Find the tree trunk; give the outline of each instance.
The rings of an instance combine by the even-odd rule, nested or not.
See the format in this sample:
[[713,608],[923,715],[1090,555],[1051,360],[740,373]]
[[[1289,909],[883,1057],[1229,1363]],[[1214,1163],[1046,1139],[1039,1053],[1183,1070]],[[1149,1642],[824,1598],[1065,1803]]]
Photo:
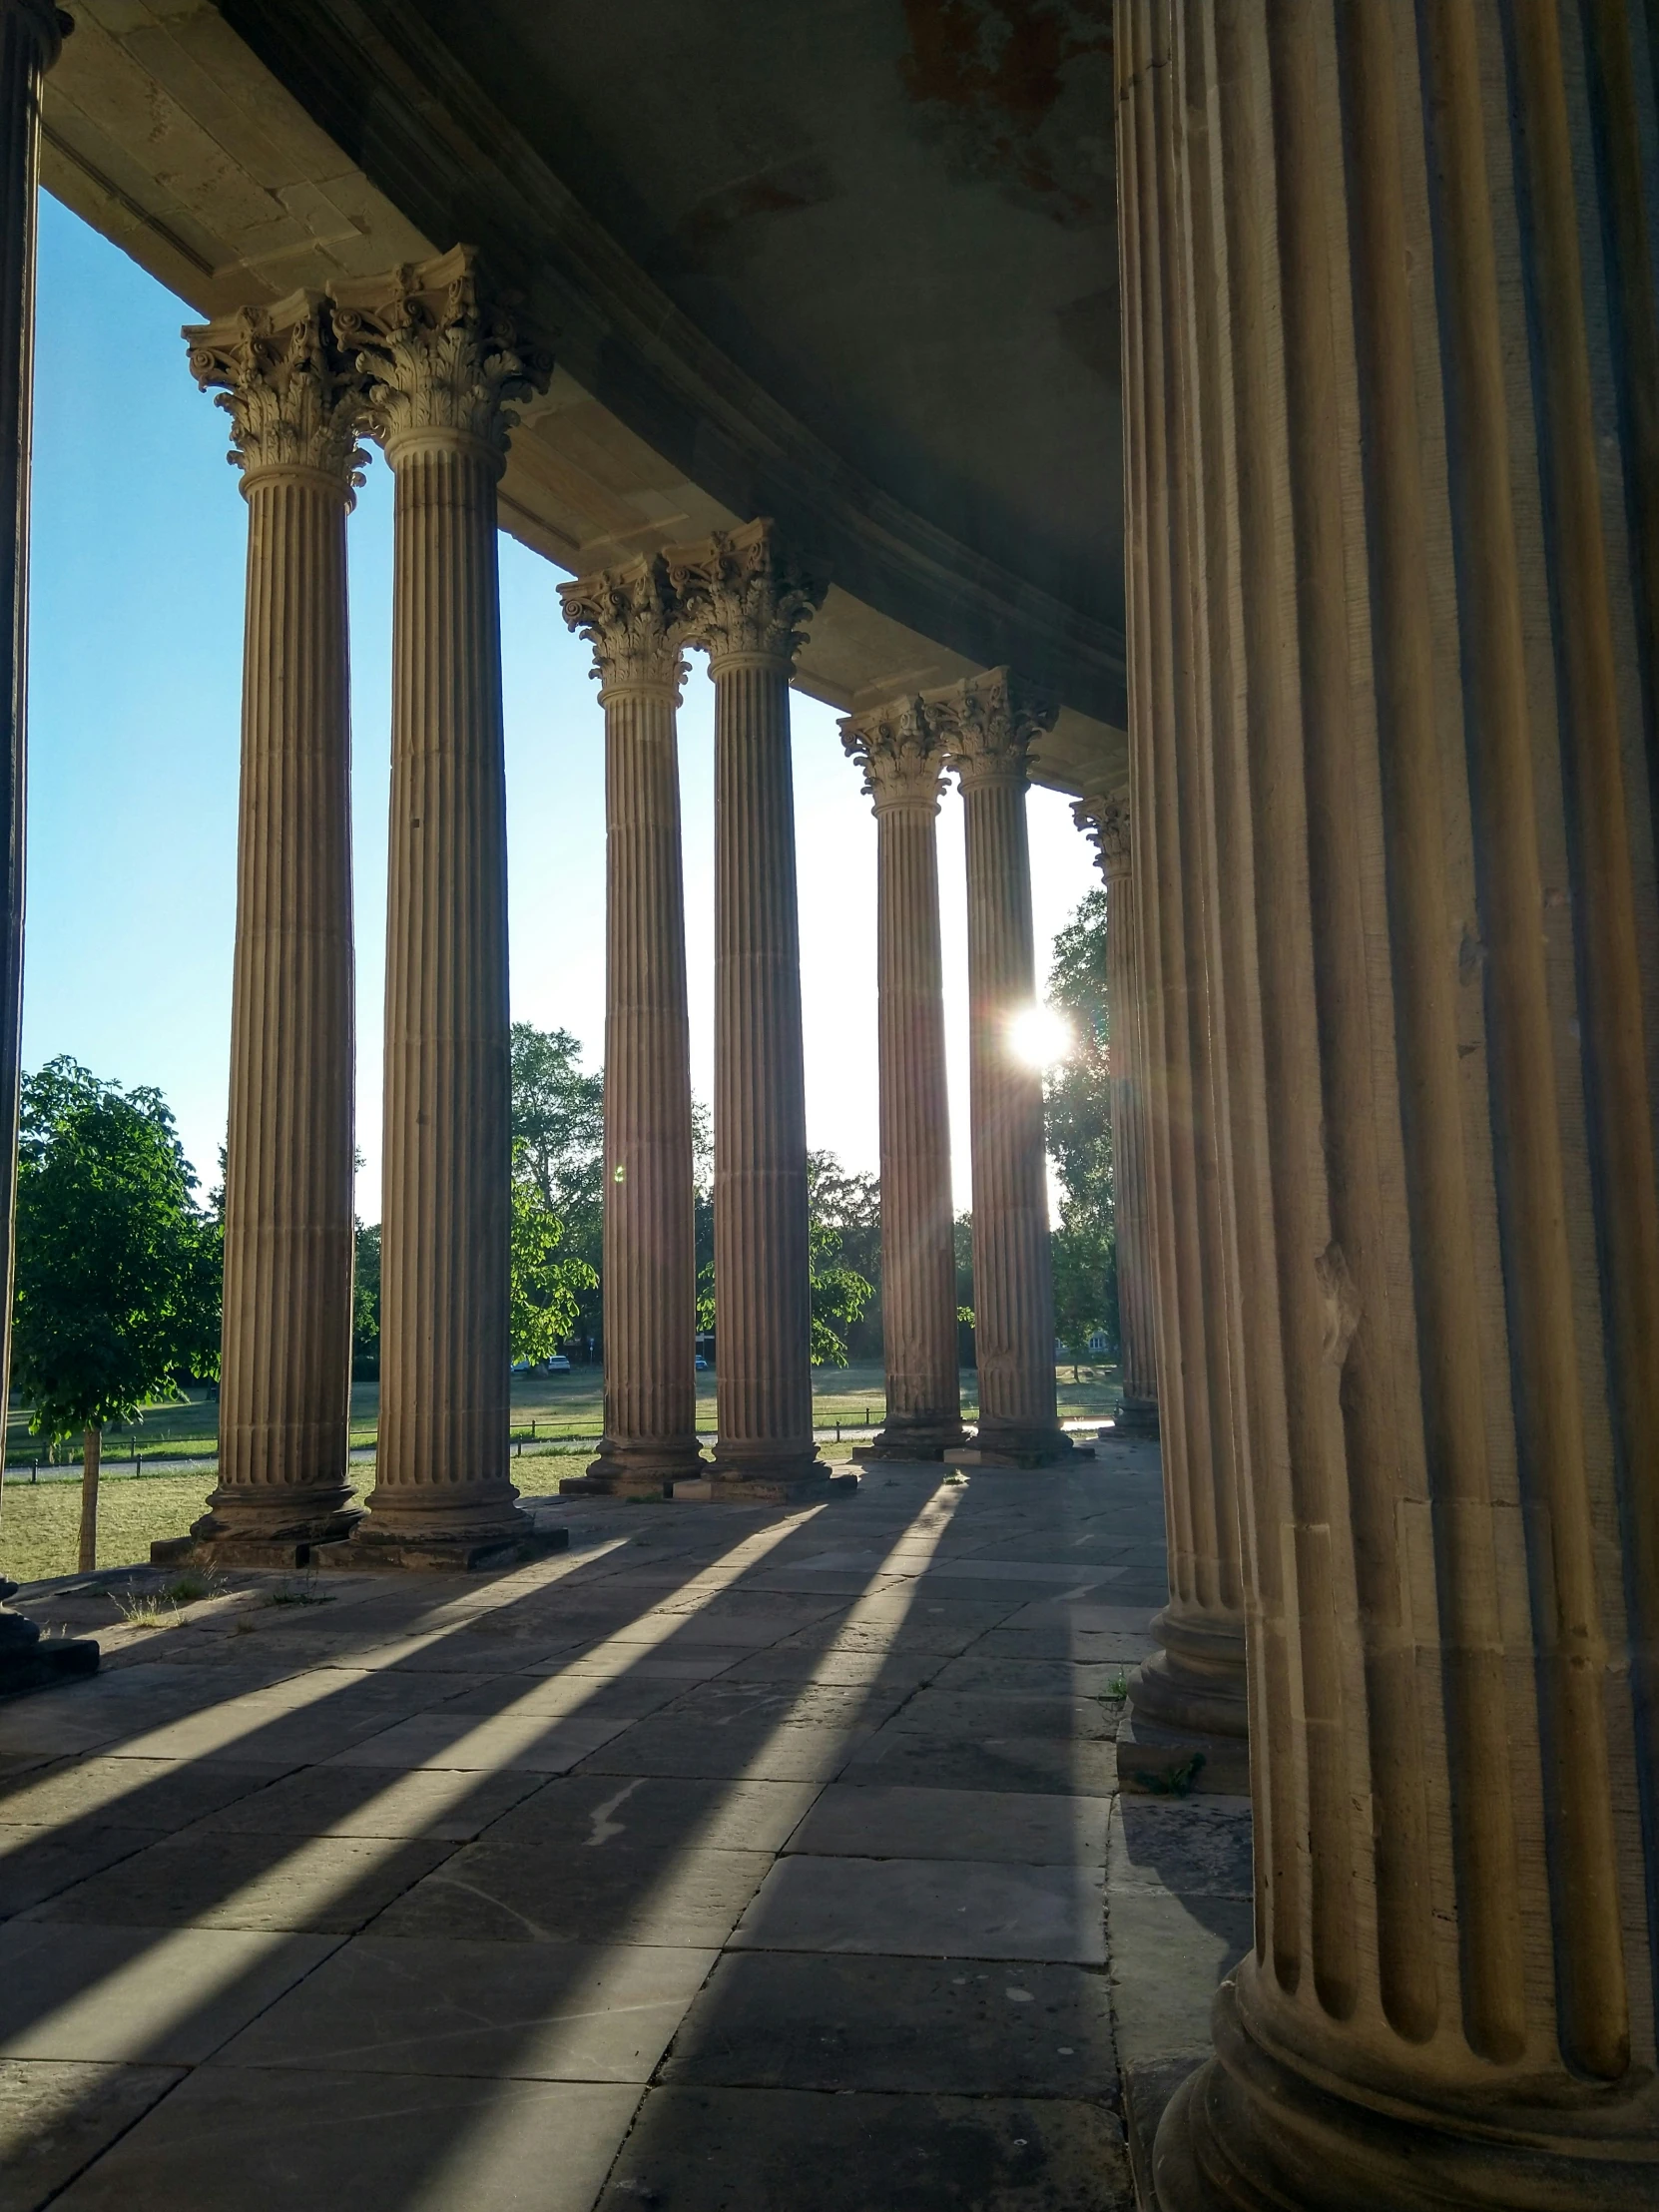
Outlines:
[[82,1496],[78,1567],[81,1572],[92,1572],[96,1566],[97,1532],[101,1431],[99,1427],[88,1427],[84,1433]]

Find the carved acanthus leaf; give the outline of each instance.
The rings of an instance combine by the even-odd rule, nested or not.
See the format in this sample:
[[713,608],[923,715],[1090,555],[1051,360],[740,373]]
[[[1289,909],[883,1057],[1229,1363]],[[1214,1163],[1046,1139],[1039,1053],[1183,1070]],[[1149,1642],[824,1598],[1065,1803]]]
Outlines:
[[558,586],[565,620],[593,649],[596,665],[593,673],[604,690],[632,688],[679,692],[687,672],[677,629],[677,608],[662,555],[646,555],[622,568],[601,571]]
[[940,736],[948,764],[965,790],[997,783],[1025,783],[1031,743],[1054,724],[1058,705],[1002,667],[971,678],[926,697],[926,703]]
[[772,521],[762,518],[731,532],[717,531],[705,542],[666,548],[669,578],[678,602],[681,632],[686,642],[706,648],[713,666],[736,657],[763,658],[787,665],[794,661],[827,588],[779,546]]
[[910,696],[840,721],[843,750],[863,771],[863,789],[878,813],[887,808],[925,806],[936,813],[946,764],[924,700]]
[[306,467],[338,477],[343,488],[361,481],[360,464],[366,459],[355,442],[365,403],[362,379],[335,345],[322,296],[299,290],[274,305],[249,307],[184,330],[192,372],[203,389],[218,387],[217,403],[233,422],[230,458],[249,477],[277,467]]
[[1124,788],[1113,792],[1088,795],[1074,803],[1072,811],[1078,827],[1095,844],[1103,874],[1109,880],[1127,877],[1132,869],[1131,816],[1128,790]]
[[512,404],[545,389],[552,371],[551,356],[521,343],[512,317],[480,289],[476,250],[459,246],[446,255],[369,279],[339,280],[329,286],[337,342],[353,356],[366,384],[366,420],[373,435],[391,452],[400,437],[426,432],[452,432],[475,440],[503,460],[517,414]]

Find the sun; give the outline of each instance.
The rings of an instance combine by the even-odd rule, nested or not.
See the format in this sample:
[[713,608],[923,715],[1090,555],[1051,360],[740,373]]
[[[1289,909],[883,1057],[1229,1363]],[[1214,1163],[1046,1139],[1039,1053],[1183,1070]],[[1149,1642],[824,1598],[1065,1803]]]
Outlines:
[[1045,1006],[1035,1005],[1016,1013],[1008,1024],[1008,1041],[1012,1055],[1024,1064],[1037,1069],[1044,1069],[1070,1058],[1074,1043],[1071,1027],[1062,1016]]

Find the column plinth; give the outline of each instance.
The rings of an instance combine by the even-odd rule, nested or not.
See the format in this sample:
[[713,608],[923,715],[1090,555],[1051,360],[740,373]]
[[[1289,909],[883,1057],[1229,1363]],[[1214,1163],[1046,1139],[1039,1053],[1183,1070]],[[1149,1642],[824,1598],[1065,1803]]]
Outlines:
[[382,445],[395,478],[392,740],[385,1003],[380,1410],[376,1481],[347,1552],[367,1564],[473,1564],[507,1557],[536,1540],[509,1478],[510,1068],[505,812],[495,495],[512,415],[506,403],[546,384],[546,367],[518,347],[504,318],[482,302],[469,249],[408,270],[332,286],[335,330],[367,380],[366,424]]
[[887,1403],[883,1426],[857,1459],[937,1459],[966,1440],[960,1416],[959,1363],[936,838],[944,760],[923,702],[911,700],[842,722],[843,745],[861,770],[877,823],[878,1029],[883,1339]]
[[[5,931],[0,947],[0,1403],[6,1402],[13,1301],[13,1224],[20,1083],[23,968],[29,512],[40,89],[44,75],[57,59],[69,18],[43,0],[0,0],[0,927]],[[100,1647],[89,1639],[42,1639],[38,1625],[4,1605],[18,1585],[0,1578],[0,1694],[45,1687],[97,1671]]]
[[666,553],[686,641],[706,648],[716,692],[716,935],[715,1266],[718,1437],[711,1474],[712,1495],[743,1501],[787,1499],[824,1490],[829,1476],[812,1437],[811,1273],[793,783],[790,749],[789,685],[795,654],[822,591],[784,557],[765,521]]
[[353,972],[345,521],[351,502],[362,382],[338,354],[320,294],[303,293],[186,330],[193,372],[231,414],[249,518],[237,915],[227,1156],[219,1483],[189,1539],[156,1546],[157,1558],[173,1561],[192,1549],[227,1564],[306,1564],[313,1548],[345,1536],[358,1518],[347,1479],[353,1247]]
[[[1239,1466],[1255,1827],[1255,1943],[1216,2001],[1216,2049],[1164,2112],[1152,2159],[1163,2212],[1635,2212],[1659,2202],[1659,1102],[1654,1043],[1659,971],[1651,686],[1659,628],[1653,393],[1659,373],[1659,300],[1651,255],[1659,193],[1642,155],[1659,126],[1642,11],[1467,3],[1406,9],[1119,0],[1116,22],[1135,821],[1159,894],[1140,903],[1163,994],[1151,1048],[1202,1173],[1158,1164],[1176,1234],[1158,1246],[1217,1327],[1180,1351]],[[1176,1416],[1165,1347],[1160,1411]]]
[[560,1485],[565,1492],[660,1497],[704,1469],[696,1431],[696,1312],[693,1153],[680,805],[676,722],[685,669],[676,632],[676,610],[660,557],[559,587],[566,619],[593,648],[605,721],[607,813],[607,996],[605,1072],[604,1298],[605,1433],[588,1474]]
[[973,1194],[974,1324],[980,1412],[972,1456],[985,1463],[1038,1465],[1069,1456],[1074,1449],[1057,1421],[1052,1271],[1041,1072],[1019,1059],[1012,1027],[1035,1003],[1035,968],[1026,814],[1029,743],[1054,715],[1000,670],[928,698],[963,798],[966,852],[970,1013],[970,1122]]

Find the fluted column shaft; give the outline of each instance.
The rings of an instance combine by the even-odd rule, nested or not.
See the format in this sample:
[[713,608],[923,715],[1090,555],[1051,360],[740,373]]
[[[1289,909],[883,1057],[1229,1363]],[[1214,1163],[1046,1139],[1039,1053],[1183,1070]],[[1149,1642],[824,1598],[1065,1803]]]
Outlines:
[[242,765],[225,1213],[225,1284],[220,1425],[220,1482],[201,1534],[329,1534],[346,1502],[353,1247],[353,971],[345,553],[346,473],[289,468],[248,476],[249,532]]
[[1035,1004],[1035,969],[1026,804],[1028,745],[1045,720],[1025,705],[1004,670],[968,682],[939,703],[948,758],[962,788],[966,854],[975,1343],[980,1413],[976,1440],[980,1452],[1021,1458],[1054,1456],[1070,1450],[1057,1419],[1051,1247],[1041,1075],[1016,1052],[1013,1024]]
[[710,662],[716,689],[716,903],[715,1273],[717,1302],[718,1471],[791,1471],[812,1467],[811,1295],[804,1073],[793,792],[789,744],[789,664],[738,657]]
[[859,1457],[933,1458],[962,1440],[948,1103],[946,1077],[936,825],[943,763],[919,701],[844,722],[842,742],[862,767],[877,822],[878,1049],[883,1340],[887,1411],[882,1429]]
[[824,588],[796,569],[765,519],[664,554],[685,641],[706,647],[716,692],[716,970],[715,1261],[718,1426],[713,1495],[756,1494],[749,1486],[766,1482],[781,1495],[825,1478],[812,1438],[811,1286],[804,1071],[789,687],[794,658]]
[[607,814],[607,961],[604,1244],[605,1435],[585,1485],[613,1494],[651,1494],[701,1469],[696,1423],[696,1312],[693,1153],[677,720],[683,668],[661,560],[649,560],[560,588],[567,617],[594,646],[605,719]]
[[505,804],[495,503],[508,421],[500,404],[531,381],[498,316],[478,302],[469,255],[460,251],[396,277],[334,286],[335,321],[370,377],[370,422],[395,476],[392,720],[384,1065],[380,1414],[377,1477],[357,1543],[449,1547],[458,1558],[529,1533],[509,1477],[510,1064]]
[[1659,2187],[1653,1784],[1659,1644],[1659,1180],[1655,1167],[1659,928],[1649,691],[1659,632],[1654,184],[1640,154],[1659,124],[1645,16],[1468,2],[1410,9],[1120,0],[1116,33],[1132,543],[1169,546],[1176,618],[1130,621],[1139,763],[1158,784],[1184,914],[1226,918],[1203,941],[1216,1055],[1191,1104],[1214,1152],[1236,1360],[1211,1416],[1232,1419],[1242,1467],[1257,1855],[1257,1945],[1217,2003],[1218,2055],[1175,2098],[1157,2138],[1157,2192],[1167,2212],[1272,2204],[1324,2212],[1650,2206]]
[[[42,78],[58,57],[67,18],[41,0],[0,0],[0,1404],[5,1404],[9,1375],[23,983],[29,513],[40,90]],[[100,1649],[91,1639],[41,1638],[38,1625],[0,1603],[0,1691],[22,1690],[97,1670]],[[17,1586],[0,1579],[0,1600]]]
[[[1148,1184],[1170,1598],[1152,1625],[1157,1648],[1132,1676],[1124,1771],[1131,1779],[1203,1756],[1201,1784],[1232,1791],[1246,1786],[1249,1723],[1240,1502],[1241,1438],[1237,1282],[1222,1187],[1223,1125],[1218,1113],[1216,913],[1206,862],[1213,827],[1203,766],[1177,749],[1173,733],[1191,718],[1209,675],[1206,633],[1193,619],[1194,533],[1186,528],[1192,473],[1193,403],[1178,333],[1166,341],[1158,311],[1177,281],[1173,244],[1130,255],[1137,326],[1146,332],[1127,393],[1140,509],[1131,618],[1136,654],[1131,680],[1131,816],[1139,836],[1129,895],[1143,981],[1142,1016],[1147,1044],[1147,1137],[1153,1172]],[[1165,133],[1126,134],[1121,158],[1135,163],[1136,204],[1170,205],[1168,242],[1184,237]],[[1177,94],[1159,86],[1146,111],[1155,117]]]
[[500,684],[494,456],[457,437],[412,435],[389,449],[395,476],[393,719],[386,959],[379,1452],[370,1508],[381,1528],[482,1527],[509,1522],[515,1492],[508,1478],[510,1058],[505,802]]
[[3,905],[4,946],[0,948],[0,1384],[9,1373],[17,1129],[20,1076],[23,962],[30,462],[34,349],[39,108],[42,79],[59,55],[63,33],[57,9],[41,0],[0,0],[0,687],[4,759],[0,769],[0,865],[4,868]]
[[1116,1426],[1126,1432],[1158,1432],[1157,1330],[1148,1212],[1149,1207],[1140,936],[1133,875],[1129,796],[1125,791],[1077,804],[1073,815],[1094,835],[1107,888],[1107,985],[1115,1254],[1117,1270],[1121,1397]]

